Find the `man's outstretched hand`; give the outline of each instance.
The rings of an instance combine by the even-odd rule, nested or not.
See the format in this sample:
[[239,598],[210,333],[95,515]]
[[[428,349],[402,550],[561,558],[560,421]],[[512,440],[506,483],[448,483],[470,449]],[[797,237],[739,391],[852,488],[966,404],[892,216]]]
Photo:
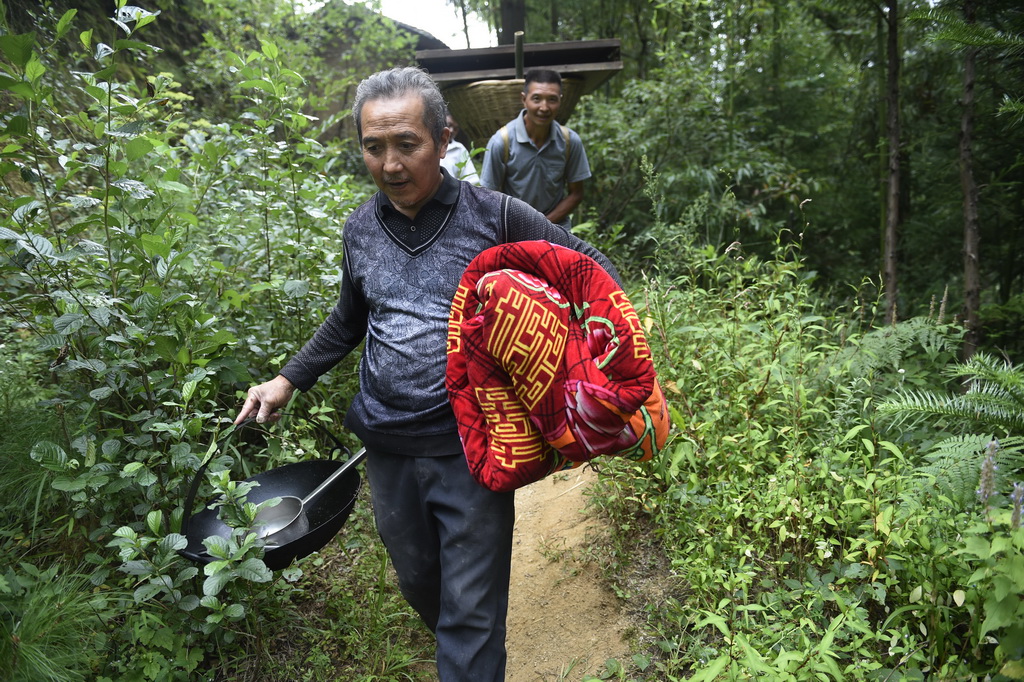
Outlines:
[[281,415],[277,413],[277,409],[287,404],[296,390],[294,385],[283,376],[279,375],[273,379],[264,383],[250,388],[246,400],[234,421],[235,426],[251,416],[256,416],[257,423],[272,422],[277,421]]

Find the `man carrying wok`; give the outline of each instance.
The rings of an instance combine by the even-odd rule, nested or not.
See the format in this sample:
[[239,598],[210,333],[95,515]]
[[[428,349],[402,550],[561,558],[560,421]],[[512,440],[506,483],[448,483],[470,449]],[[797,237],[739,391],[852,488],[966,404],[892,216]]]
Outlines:
[[274,379],[251,388],[235,423],[255,415],[258,422],[273,421],[296,389],[305,391],[365,339],[359,372],[361,390],[353,399],[344,423],[363,441],[376,524],[396,570],[403,595],[436,635],[438,675],[441,682],[499,682],[505,678],[505,639],[514,516],[514,492],[496,493],[475,482],[468,468],[445,386],[447,326],[452,300],[465,268],[478,253],[502,243],[545,239],[593,257],[616,281],[619,275],[604,255],[518,199],[456,180],[440,167],[451,135],[445,120],[446,105],[436,85],[422,70],[406,67],[379,72],[364,80],[357,89],[353,113],[364,162],[379,190],[350,216],[343,229],[343,274],[339,300],[321,327]]

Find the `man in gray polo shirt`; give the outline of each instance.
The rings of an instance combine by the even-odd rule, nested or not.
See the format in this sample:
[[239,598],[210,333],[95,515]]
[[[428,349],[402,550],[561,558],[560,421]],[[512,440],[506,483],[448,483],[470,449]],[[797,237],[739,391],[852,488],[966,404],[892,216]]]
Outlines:
[[570,215],[583,199],[583,182],[592,176],[583,145],[578,134],[555,121],[562,99],[561,76],[553,70],[537,69],[526,72],[522,100],[524,108],[516,118],[497,131],[488,142],[481,177],[482,186],[499,191],[524,201],[542,213],[552,222],[567,228],[571,226]]

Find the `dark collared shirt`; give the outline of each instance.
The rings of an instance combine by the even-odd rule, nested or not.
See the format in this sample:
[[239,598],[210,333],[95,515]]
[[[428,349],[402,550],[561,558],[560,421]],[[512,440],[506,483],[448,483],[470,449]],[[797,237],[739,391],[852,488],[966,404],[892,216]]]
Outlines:
[[409,218],[398,210],[383,192],[376,193],[376,213],[390,234],[411,252],[415,252],[433,239],[451,214],[459,195],[459,182],[442,169],[443,180],[437,192],[419,211],[414,219]]

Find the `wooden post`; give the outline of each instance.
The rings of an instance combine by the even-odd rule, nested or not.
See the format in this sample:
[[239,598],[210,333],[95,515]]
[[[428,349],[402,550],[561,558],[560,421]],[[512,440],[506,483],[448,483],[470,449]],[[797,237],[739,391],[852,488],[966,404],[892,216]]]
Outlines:
[[514,35],[515,57],[515,75],[516,79],[522,79],[524,71],[524,31],[516,31]]

